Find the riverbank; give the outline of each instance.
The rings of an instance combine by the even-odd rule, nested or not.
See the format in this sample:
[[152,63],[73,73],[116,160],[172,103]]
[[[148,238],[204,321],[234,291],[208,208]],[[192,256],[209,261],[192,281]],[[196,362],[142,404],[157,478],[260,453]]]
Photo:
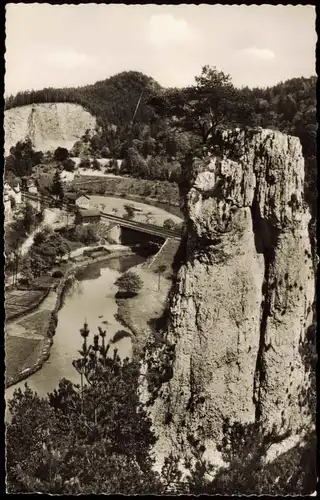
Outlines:
[[[138,274],[143,282],[143,286],[140,292],[136,296],[128,298],[116,298],[118,309],[117,316],[120,323],[131,331],[133,343],[133,355],[138,359],[141,357],[146,340],[151,335],[157,337],[159,330],[166,328],[167,316],[168,295],[172,284],[172,265],[177,251],[179,247],[179,242],[169,238],[155,255],[143,264],[131,269]],[[161,270],[160,274],[157,270]]]
[[93,258],[89,258],[73,264],[66,270],[55,291],[51,291],[49,295],[50,299],[48,304],[44,301],[41,306],[41,311],[37,311],[26,317],[18,320],[10,325],[11,329],[6,340],[6,374],[5,387],[7,388],[27,378],[34,373],[42,368],[43,364],[47,361],[50,355],[50,351],[57,325],[57,314],[61,307],[63,302],[63,296],[65,288],[70,279],[74,279],[75,273],[91,264],[131,255],[133,251],[125,246],[123,250],[119,250]]
[[160,277],[160,290],[158,287],[159,278],[157,274],[147,268],[137,267],[130,269],[139,275],[143,282],[143,286],[140,292],[136,296],[128,298],[117,298],[116,302],[118,306],[117,318],[120,323],[132,333],[133,357],[136,359],[141,359],[147,338],[151,335],[156,336],[159,329],[165,325],[166,321],[165,314],[168,296],[171,286],[171,279],[164,277]]

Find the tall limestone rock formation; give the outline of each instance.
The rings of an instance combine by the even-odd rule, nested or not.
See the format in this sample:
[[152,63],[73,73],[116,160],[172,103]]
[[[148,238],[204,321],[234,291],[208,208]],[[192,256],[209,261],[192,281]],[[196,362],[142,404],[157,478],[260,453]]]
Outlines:
[[311,322],[315,288],[308,229],[310,214],[303,200],[304,182],[304,162],[299,139],[268,130],[237,131],[217,132],[210,152],[193,158],[186,167],[186,173],[181,193],[186,224],[186,233],[180,249],[177,276],[171,294],[167,346],[147,351],[143,373],[149,381],[149,389],[142,392],[146,401],[151,390],[150,375],[157,367],[163,381],[150,407],[156,433],[160,436],[156,451],[159,455],[189,449],[189,444],[198,440],[205,445],[207,459],[221,438],[224,420],[247,422],[259,421],[267,432],[274,428],[279,435],[288,429],[297,432],[308,420],[300,395],[308,380],[300,353],[301,343]]

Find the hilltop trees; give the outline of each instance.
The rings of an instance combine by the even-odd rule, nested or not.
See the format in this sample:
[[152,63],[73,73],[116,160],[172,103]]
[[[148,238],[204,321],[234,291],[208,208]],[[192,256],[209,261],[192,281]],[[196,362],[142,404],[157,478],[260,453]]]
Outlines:
[[151,78],[137,71],[124,71],[105,80],[99,81],[92,85],[76,88],[66,88],[62,89],[46,88],[42,90],[32,91],[20,92],[15,96],[11,96],[6,100],[5,109],[8,109],[33,103],[56,102],[69,102],[78,104],[83,106],[94,115],[98,117],[98,124],[103,127],[107,124],[113,124],[121,127],[125,124],[131,124],[138,101],[143,92],[141,101],[135,117],[135,122],[140,122],[145,123],[150,121],[154,114],[153,109],[147,104],[147,98],[155,89],[159,89],[160,85]]
[[[314,215],[316,214],[317,195],[315,190],[317,169],[316,156],[316,77],[291,79],[269,88],[236,88],[228,75],[214,67],[205,65],[192,86],[181,89],[164,89],[150,78],[138,72],[124,72],[103,81],[77,89],[44,89],[40,91],[24,92],[6,99],[6,109],[34,102],[73,102],[82,105],[97,117],[97,129],[95,135],[83,137],[73,148],[73,155],[84,157],[90,156],[123,159],[124,172],[139,178],[175,182],[179,182],[179,172],[185,156],[200,144],[209,141],[214,127],[257,126],[276,129],[300,138],[306,160],[305,195]],[[31,155],[30,141],[26,148],[19,143],[6,159],[6,167],[18,176],[31,174],[32,166],[41,162],[41,158]]]
[[[195,77],[196,85],[183,89],[171,89],[151,98],[150,103],[154,105],[160,116],[165,117],[175,117],[175,124],[185,130],[195,131],[201,136],[203,144],[205,143],[213,129],[219,125],[228,125],[239,122],[248,112],[236,89],[232,83],[230,76],[214,67],[206,65],[202,69],[201,75]],[[185,148],[187,151],[187,144]]]

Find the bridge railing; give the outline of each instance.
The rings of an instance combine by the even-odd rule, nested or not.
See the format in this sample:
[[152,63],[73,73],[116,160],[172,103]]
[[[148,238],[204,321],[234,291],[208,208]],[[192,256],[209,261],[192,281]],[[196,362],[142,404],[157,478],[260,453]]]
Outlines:
[[165,228],[161,226],[154,224],[150,224],[136,221],[130,220],[109,214],[104,212],[100,212],[102,216],[114,221],[117,222],[128,225],[128,226],[132,225],[133,226],[142,228],[149,229],[159,230],[164,233],[177,236],[181,236],[182,232],[182,229],[173,230]]

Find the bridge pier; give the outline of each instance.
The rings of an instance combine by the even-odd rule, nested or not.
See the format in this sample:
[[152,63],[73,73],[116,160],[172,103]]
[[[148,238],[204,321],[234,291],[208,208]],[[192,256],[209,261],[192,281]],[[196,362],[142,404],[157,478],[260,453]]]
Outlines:
[[121,244],[126,245],[142,244],[147,244],[150,246],[161,246],[164,242],[166,237],[144,232],[123,226],[121,226],[120,238]]
[[113,240],[115,244],[123,244],[122,241],[122,229],[119,224],[112,224],[111,222],[110,228],[108,231],[109,238]]

